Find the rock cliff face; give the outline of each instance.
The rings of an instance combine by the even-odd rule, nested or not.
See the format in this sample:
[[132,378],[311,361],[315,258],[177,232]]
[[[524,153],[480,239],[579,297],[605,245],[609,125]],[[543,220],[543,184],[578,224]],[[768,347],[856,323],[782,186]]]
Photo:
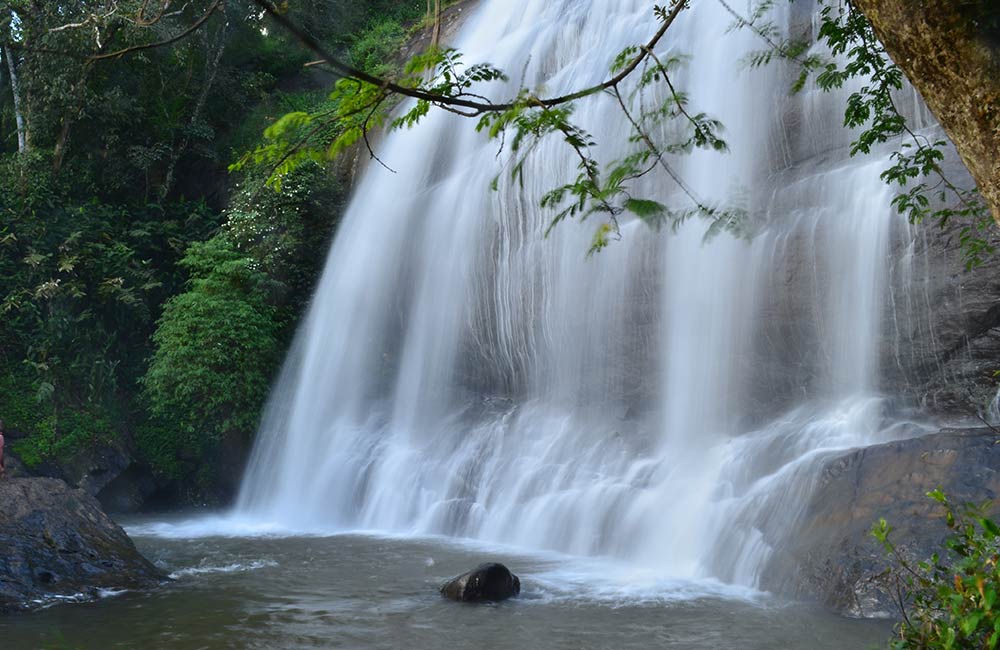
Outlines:
[[[976,420],[977,413],[984,413],[997,393],[997,382],[993,375],[1000,357],[1000,255],[987,255],[982,266],[967,272],[960,244],[962,223],[952,223],[941,229],[936,223],[908,224],[905,217],[894,213],[887,248],[888,278],[877,304],[881,312],[877,391],[893,398],[892,408],[918,412],[943,424]],[[796,233],[786,247],[772,282],[780,284],[761,305],[760,332],[752,365],[759,379],[759,401],[767,408],[761,415],[765,420],[794,405],[794,400],[780,403],[780,396],[800,396],[809,391],[817,378],[808,373],[821,365],[822,341],[810,316],[818,289],[822,292],[824,277],[816,271],[816,261],[837,253],[813,246],[807,233]],[[839,131],[804,127],[790,119],[786,131],[774,134],[776,152],[770,152],[777,170],[774,182],[780,189],[772,210],[777,213],[794,213],[796,205],[789,188],[811,182],[849,158],[847,138]],[[901,110],[911,118],[911,124],[932,140],[947,137],[911,89],[897,98]],[[801,103],[820,102],[830,110],[822,124],[837,124],[843,117],[845,97],[811,97],[806,93],[781,98],[781,111],[792,116],[802,113]],[[954,149],[950,151],[944,168],[949,178],[970,188],[974,182]],[[985,235],[1000,251],[1000,228]],[[888,148],[869,158],[874,161],[892,151]]]
[[[996,359],[1000,358],[1000,267],[996,255],[989,256],[984,266],[967,273],[958,250],[960,223],[942,230],[929,223],[911,229],[913,239],[898,238],[894,253],[893,284],[887,316],[882,372],[885,392],[899,396],[932,415],[970,417],[986,408],[996,392]],[[865,13],[887,50],[932,111],[1000,223],[1000,82],[1000,15],[993,0],[974,0],[958,3],[947,0],[856,0],[855,5]],[[962,179],[966,172],[954,159],[946,169],[949,178]],[[996,231],[990,235],[996,246]]]
[[[97,498],[101,505],[110,512],[121,513],[135,512],[144,508],[166,507],[177,501],[176,490],[164,482],[156,480],[151,471],[135,459],[135,451],[126,442],[112,445],[102,444],[87,447],[75,455],[60,462],[48,462],[29,468],[18,458],[15,445],[8,445],[6,455],[8,474],[11,478],[45,477],[65,481],[70,487],[80,489]],[[19,434],[13,440],[23,437]]]
[[129,466],[132,461],[132,452],[123,444],[113,445],[102,444],[90,446],[60,463],[43,463],[34,469],[35,474],[60,479],[73,487],[81,489],[94,496],[98,496],[105,488]]
[[939,416],[948,421],[976,419],[976,414],[986,412],[997,391],[997,382],[993,375],[1000,352],[1000,256],[990,255],[981,267],[966,272],[958,243],[960,225],[954,224],[943,230],[932,223],[901,228],[894,243],[889,287],[883,308],[880,374],[880,390],[926,415]]
[[[880,310],[876,391],[891,398],[890,408],[936,421],[939,425],[978,422],[977,414],[985,414],[999,387],[993,374],[1000,358],[1000,255],[988,256],[982,266],[967,272],[959,245],[959,223],[943,229],[932,223],[910,225],[902,215],[892,215],[885,283],[875,306]],[[749,364],[755,371],[756,400],[761,404],[761,420],[773,419],[796,404],[803,394],[813,394],[817,380],[816,369],[823,367],[822,321],[812,314],[825,277],[816,270],[815,260],[834,253],[816,247],[799,232],[774,263],[776,271],[768,281],[778,285],[763,298],[754,355]],[[786,187],[809,178],[813,166],[823,169],[824,163],[815,155],[796,161],[780,176]],[[954,176],[969,178],[956,159],[951,160]]]
[[988,429],[946,430],[933,435],[856,450],[828,460],[822,470],[818,486],[790,544],[773,559],[762,587],[794,597],[817,599],[840,612],[858,616],[893,616],[897,612],[877,577],[888,565],[884,552],[869,534],[872,525],[883,517],[894,527],[893,538],[910,558],[922,561],[938,550],[947,533],[940,506],[925,496],[928,491],[941,487],[954,503],[979,502],[1000,496],[1000,434]]
[[[898,214],[893,225],[889,253],[889,288],[879,301],[882,311],[878,391],[895,399],[892,406],[940,419],[941,423],[972,420],[985,411],[998,390],[993,374],[1000,351],[1000,255],[987,256],[984,266],[966,272],[959,241],[962,224],[954,223],[943,229],[934,223],[910,225]],[[977,184],[996,211],[1000,203],[1000,65],[1000,15],[993,0],[971,0],[959,3],[942,0],[858,0],[854,4],[870,18],[890,54],[914,85],[897,94],[896,104],[911,126],[932,140],[949,138],[956,144],[944,165],[948,177],[965,188]],[[784,285],[765,306],[759,356],[751,362],[760,374],[761,401],[769,405],[778,396],[809,390],[814,378],[807,375],[808,361],[821,348],[813,332],[803,325],[812,294],[822,279],[810,273],[816,259],[830,252],[808,249],[808,241],[797,241],[788,247],[782,275],[775,279]],[[847,96],[808,91],[774,99],[785,118],[764,155],[771,159],[779,188],[790,188],[849,159],[844,132],[826,127],[842,122]],[[792,3],[789,33],[814,35],[813,2]],[[804,104],[823,106],[815,121],[803,122]],[[1000,242],[1000,229],[987,234],[996,247]],[[779,209],[789,211],[795,207],[778,202]],[[891,146],[868,159],[888,154]]]
[[0,613],[27,609],[52,600],[69,597],[92,597],[100,589],[128,589],[152,585],[163,579],[162,573],[140,555],[124,531],[104,514],[96,500],[84,491],[71,489],[63,481],[43,478],[11,478],[0,482]]

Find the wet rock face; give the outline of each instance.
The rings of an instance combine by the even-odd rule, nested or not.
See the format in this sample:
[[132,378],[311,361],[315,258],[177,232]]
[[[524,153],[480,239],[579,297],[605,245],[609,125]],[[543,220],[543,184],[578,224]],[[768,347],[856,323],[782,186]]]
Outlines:
[[778,552],[765,573],[762,588],[796,598],[818,599],[839,612],[854,616],[896,616],[896,608],[877,576],[889,565],[882,549],[869,533],[873,524],[883,517],[895,528],[892,538],[907,557],[920,562],[939,550],[947,534],[941,506],[926,497],[926,493],[940,486],[955,504],[996,499],[1000,491],[1000,435],[988,429],[947,430],[921,438],[890,443],[853,451],[826,461],[816,491],[788,547]]
[[[1000,353],[1000,254],[986,255],[982,265],[967,272],[960,244],[963,222],[955,221],[942,228],[931,222],[911,226],[902,215],[885,215],[892,220],[889,236],[884,282],[876,305],[879,311],[875,391],[891,398],[892,408],[916,413],[919,420],[933,419],[942,425],[974,420],[977,413],[985,413],[998,390],[994,373]],[[823,286],[824,274],[816,271],[816,260],[831,255],[831,251],[810,248],[809,238],[799,231],[789,235],[787,247],[768,282],[776,289],[761,297],[752,356],[748,363],[756,373],[748,391],[751,403],[759,405],[756,423],[769,422],[805,399],[824,396],[824,369],[828,364],[829,350],[824,348],[823,333],[834,313],[828,310],[823,318],[816,315],[829,291]],[[799,182],[818,169],[809,161],[801,161],[781,178],[787,184]],[[950,178],[961,179],[964,187],[972,182],[955,157],[950,155],[945,168]],[[984,234],[1000,251],[1000,230]],[[937,128],[928,131],[932,139],[944,136]]]
[[[879,390],[919,409],[924,415],[941,416],[950,420],[968,420],[985,411],[998,390],[994,374],[1000,349],[1000,255],[988,255],[982,266],[966,272],[958,241],[961,224],[954,223],[942,229],[931,223],[912,228],[911,237],[900,237],[893,245],[890,283],[883,305]],[[990,237],[994,244],[1000,243],[994,232]]]
[[104,514],[95,498],[83,491],[72,489],[61,480],[42,478],[11,478],[0,482],[0,613],[28,609],[37,603],[54,597],[93,593],[98,589],[128,589],[152,585],[163,579],[163,574],[141,556],[123,530]]
[[[242,435],[232,435],[223,439],[216,454],[210,457],[191,456],[179,460],[192,466],[207,465],[212,468],[213,483],[195,493],[188,490],[184,483],[159,477],[146,465],[137,458],[137,454],[131,442],[124,440],[108,444],[87,445],[72,455],[30,467],[21,462],[9,439],[6,454],[9,477],[44,477],[65,481],[70,487],[80,489],[95,497],[107,512],[119,514],[172,509],[181,504],[222,505],[228,504],[235,500],[252,442]],[[15,438],[28,437],[22,433]]]
[[24,432],[12,431],[8,434],[6,451],[9,470],[13,467],[12,477],[25,477],[36,476],[60,479],[75,488],[79,488],[100,499],[101,492],[133,464],[133,452],[125,442],[90,444],[72,454],[57,460],[47,460],[36,466],[29,467],[20,461],[15,450],[14,440],[30,438],[30,434]]
[[500,601],[517,596],[520,592],[520,580],[503,565],[495,563],[483,564],[471,571],[456,577],[444,584],[440,590],[443,596],[452,600],[463,602],[493,602]]

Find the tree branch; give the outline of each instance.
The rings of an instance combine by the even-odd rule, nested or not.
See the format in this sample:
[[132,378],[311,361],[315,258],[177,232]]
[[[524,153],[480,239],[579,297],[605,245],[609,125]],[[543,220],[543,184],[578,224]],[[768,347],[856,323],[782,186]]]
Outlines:
[[157,48],[170,45],[183,39],[202,27],[222,5],[225,0],[215,0],[206,12],[195,23],[176,35],[162,41],[134,46],[129,47],[113,52],[105,54],[99,54],[88,57],[88,61],[95,61],[104,59],[117,58],[133,52]]
[[[343,62],[333,55],[312,36],[297,26],[273,6],[269,0],[254,0],[271,18],[331,67],[336,74],[383,88],[389,92],[420,100],[427,101],[439,107],[467,109],[473,112],[461,114],[471,117],[484,114],[511,110],[523,103],[511,100],[501,103],[475,101],[452,96],[435,94],[418,88],[407,88],[389,80],[377,77]],[[618,74],[600,84],[566,95],[549,98],[532,98],[531,103],[542,108],[550,108],[599,93],[617,86],[635,71],[662,39],[681,12],[689,6],[689,0],[677,0],[662,22],[660,28],[634,59]]]
[[654,167],[659,164],[667,174],[691,200],[703,212],[709,213],[710,209],[698,198],[687,184],[667,163],[662,152],[647,133],[633,116],[629,110],[617,87],[614,87],[613,92],[623,112],[635,131],[647,146],[654,157]]

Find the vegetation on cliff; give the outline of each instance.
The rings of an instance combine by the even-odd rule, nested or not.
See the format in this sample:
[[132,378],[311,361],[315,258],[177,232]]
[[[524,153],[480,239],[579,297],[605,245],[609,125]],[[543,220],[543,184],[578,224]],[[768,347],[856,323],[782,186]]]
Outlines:
[[[0,417],[13,432],[13,447],[29,466],[57,472],[60,462],[104,445],[135,447],[160,477],[180,480],[191,499],[216,491],[215,453],[220,441],[234,439],[227,453],[244,454],[266,392],[311,289],[347,189],[349,168],[302,167],[278,194],[261,186],[268,170],[250,169],[232,175],[227,168],[241,153],[254,148],[266,126],[282,112],[325,105],[328,75],[305,67],[310,54],[250,5],[227,1],[199,0],[159,10],[144,2],[32,2],[0,1],[0,311]],[[289,15],[333,51],[365,68],[388,73],[410,25],[427,10],[423,0],[317,0],[295,4]]]

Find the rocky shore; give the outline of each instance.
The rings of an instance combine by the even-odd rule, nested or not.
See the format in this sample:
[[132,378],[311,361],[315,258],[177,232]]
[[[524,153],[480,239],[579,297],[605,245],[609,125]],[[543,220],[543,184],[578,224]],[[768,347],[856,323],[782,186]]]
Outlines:
[[103,512],[98,501],[84,490],[71,488],[61,480],[45,478],[11,478],[0,482],[0,575],[0,613],[29,609],[53,600],[77,597],[91,597],[103,590],[131,589],[155,585],[166,577],[142,556],[124,531]]

